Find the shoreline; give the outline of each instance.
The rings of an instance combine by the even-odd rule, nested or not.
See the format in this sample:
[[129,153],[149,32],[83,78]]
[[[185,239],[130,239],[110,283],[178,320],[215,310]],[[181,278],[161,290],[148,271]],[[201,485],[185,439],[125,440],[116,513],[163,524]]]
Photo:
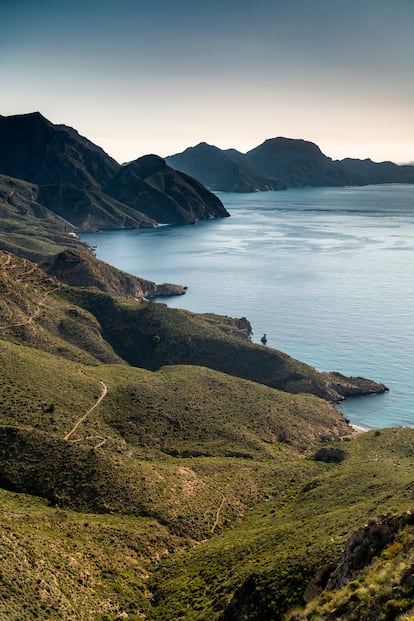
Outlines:
[[350,427],[354,430],[354,434],[352,435],[357,435],[368,432],[370,430],[368,429],[363,427],[352,423],[350,423]]

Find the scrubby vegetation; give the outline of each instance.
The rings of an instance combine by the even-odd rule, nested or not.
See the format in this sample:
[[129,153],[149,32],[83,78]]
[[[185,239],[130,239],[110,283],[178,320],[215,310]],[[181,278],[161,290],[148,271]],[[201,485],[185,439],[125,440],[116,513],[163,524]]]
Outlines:
[[[334,407],[318,394],[333,400],[342,394],[380,389],[375,383],[319,372],[279,352],[250,343],[248,321],[169,309],[163,305],[126,299],[119,288],[116,298],[109,293],[120,283],[112,271],[106,291],[97,285],[80,288],[61,282],[26,259],[0,253],[0,496],[1,502],[0,619],[48,619],[185,621],[275,621],[289,614],[296,619],[329,619],[339,607],[343,618],[372,618],[374,608],[381,619],[407,618],[411,609],[411,522],[406,520],[403,527],[360,568],[360,573],[332,592],[314,578],[321,566],[334,567],[349,536],[372,516],[401,514],[412,506],[414,432],[408,429],[388,430],[354,436],[351,428]],[[95,259],[90,270],[105,282],[105,267],[95,272]]]
[[[381,436],[375,436],[375,432],[364,434],[348,442],[341,441],[341,446],[346,446],[347,458],[340,464],[306,461],[308,476],[291,476],[286,490],[270,495],[263,503],[259,503],[236,527],[225,530],[204,544],[188,552],[166,559],[152,578],[152,588],[155,598],[154,619],[161,620],[176,618],[186,619],[261,620],[277,621],[284,618],[289,608],[302,603],[304,593],[319,567],[335,561],[339,556],[348,536],[370,516],[404,511],[412,507],[413,430],[385,430]],[[306,619],[318,619],[310,614]]]

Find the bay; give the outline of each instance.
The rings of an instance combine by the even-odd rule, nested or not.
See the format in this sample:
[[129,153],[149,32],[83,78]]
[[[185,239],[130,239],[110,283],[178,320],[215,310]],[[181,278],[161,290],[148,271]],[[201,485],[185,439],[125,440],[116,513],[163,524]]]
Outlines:
[[96,248],[97,257],[127,272],[158,282],[173,282],[188,285],[186,296],[169,299],[168,305],[198,312],[210,312],[248,318],[253,326],[253,341],[258,342],[264,331],[268,337],[268,346],[279,349],[322,370],[334,370],[349,375],[360,375],[384,382],[391,390],[383,395],[350,399],[341,404],[342,411],[353,423],[369,429],[400,425],[414,426],[414,291],[413,282],[414,248],[414,185],[383,185],[362,187],[290,189],[286,191],[244,194],[219,193],[221,199],[231,214],[230,218],[200,222],[192,226],[161,226],[156,229],[102,232],[80,236]]

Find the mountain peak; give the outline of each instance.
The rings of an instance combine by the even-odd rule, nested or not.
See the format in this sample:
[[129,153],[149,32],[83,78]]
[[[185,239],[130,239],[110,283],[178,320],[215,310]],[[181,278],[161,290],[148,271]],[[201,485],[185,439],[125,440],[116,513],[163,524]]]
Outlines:
[[128,169],[138,173],[142,177],[146,177],[166,168],[167,164],[163,158],[155,154],[149,154],[141,157],[127,164],[123,167],[126,171]]
[[203,141],[192,147],[195,149],[217,149],[217,147],[208,143],[204,141]]
[[37,110],[32,112],[6,116],[0,116],[1,121],[4,123],[6,122],[13,125],[15,124],[24,125],[36,123],[40,123],[45,124],[52,126],[53,124]]
[[299,138],[289,138],[280,136],[278,137],[266,139],[262,144],[248,152],[246,155],[255,152],[260,149],[276,149],[290,152],[294,151],[298,153],[309,154],[311,153],[326,157],[316,143]]
[[80,135],[73,129],[64,125],[56,125],[46,119],[39,111],[0,118],[0,171],[4,174],[19,178],[41,185],[59,184],[86,189],[99,187],[118,171],[119,165],[99,147]]

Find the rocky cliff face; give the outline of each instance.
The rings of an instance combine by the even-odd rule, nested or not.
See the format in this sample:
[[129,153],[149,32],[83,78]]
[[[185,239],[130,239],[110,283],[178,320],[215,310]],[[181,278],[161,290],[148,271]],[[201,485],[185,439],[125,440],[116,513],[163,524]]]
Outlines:
[[323,591],[332,591],[341,588],[359,576],[364,568],[370,564],[374,557],[378,556],[387,545],[394,542],[401,530],[408,524],[414,524],[414,516],[409,512],[401,515],[389,516],[382,516],[370,519],[369,522],[354,532],[345,543],[343,553],[337,562],[321,567],[315,575],[305,591],[304,598],[306,602],[310,602]]

